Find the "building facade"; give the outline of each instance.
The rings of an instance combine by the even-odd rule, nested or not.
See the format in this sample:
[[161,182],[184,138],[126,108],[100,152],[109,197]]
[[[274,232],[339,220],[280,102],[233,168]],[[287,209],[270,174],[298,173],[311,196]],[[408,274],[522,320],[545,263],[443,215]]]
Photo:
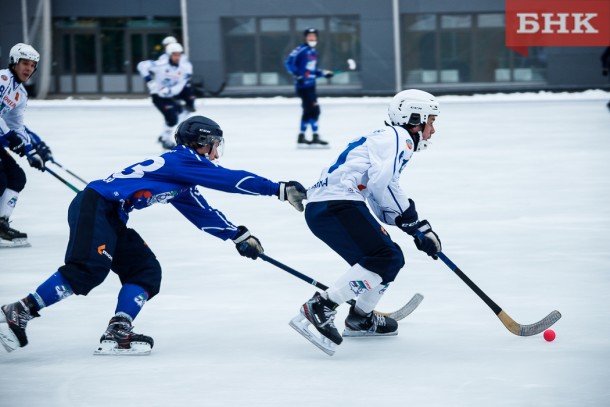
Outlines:
[[[320,33],[318,49],[319,63],[322,68],[343,72],[330,79],[319,79],[319,92],[324,95],[387,95],[399,89],[415,87],[439,93],[461,93],[534,90],[578,90],[590,88],[610,88],[610,81],[601,74],[601,47],[531,47],[527,58],[504,47],[504,0],[464,0],[460,2],[433,0],[314,0],[306,2],[294,0],[167,0],[86,2],[71,0],[23,0],[4,3],[0,21],[0,58],[5,65],[10,47],[26,38],[38,48],[44,48],[42,64],[50,64],[36,80],[34,88],[44,86],[48,95],[145,95],[145,87],[135,68],[139,61],[156,57],[162,52],[160,41],[167,35],[174,35],[185,45],[194,67],[194,81],[200,89],[223,90],[222,95],[237,96],[270,95],[293,95],[292,79],[283,66],[284,60],[290,51],[303,40],[302,31],[308,27],[316,27]],[[350,58],[357,63],[352,71],[347,63]],[[41,12],[43,3],[49,8],[47,14]],[[41,29],[48,21],[48,32]]]

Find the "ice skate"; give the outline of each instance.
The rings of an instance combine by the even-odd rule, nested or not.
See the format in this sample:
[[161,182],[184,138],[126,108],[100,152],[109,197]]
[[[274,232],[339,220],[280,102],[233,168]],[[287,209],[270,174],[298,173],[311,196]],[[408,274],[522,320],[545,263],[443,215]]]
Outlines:
[[20,347],[25,347],[28,343],[27,337],[25,332],[27,324],[33,317],[39,317],[38,312],[31,312],[29,308],[23,300],[2,306],[0,310],[0,342],[8,353]]
[[[317,291],[313,297],[302,306],[299,314],[290,321],[289,325],[320,349],[331,357],[335,352],[336,345],[342,344],[342,338],[334,324],[334,320],[336,313],[335,309],[338,305],[330,300],[326,299]],[[309,329],[310,324],[314,326],[318,332],[318,334]]]
[[158,142],[161,143],[162,147],[167,150],[171,150],[176,145],[174,140],[173,139],[172,134],[173,136],[172,127],[166,126],[162,133],[160,134],[158,138]]
[[29,247],[30,245],[27,239],[27,234],[14,229],[9,226],[9,222],[7,218],[1,216],[0,221],[0,248],[21,247]]
[[301,149],[305,148],[309,148],[310,144],[310,140],[309,142],[305,137],[305,134],[302,132],[298,134],[297,144],[297,148]]
[[106,330],[100,339],[100,346],[94,351],[94,355],[136,356],[145,355],[149,355],[154,344],[153,338],[145,335],[134,333],[130,318],[126,316],[115,316],[110,321]]
[[389,317],[377,314],[373,312],[363,316],[356,312],[353,305],[352,305],[345,321],[345,329],[344,327],[343,337],[360,337],[383,336],[393,336],[397,335],[398,324],[397,321]]
[[313,133],[313,138],[310,144],[310,148],[323,149],[325,149],[330,148],[329,144],[327,141],[320,139],[320,137],[318,133]]

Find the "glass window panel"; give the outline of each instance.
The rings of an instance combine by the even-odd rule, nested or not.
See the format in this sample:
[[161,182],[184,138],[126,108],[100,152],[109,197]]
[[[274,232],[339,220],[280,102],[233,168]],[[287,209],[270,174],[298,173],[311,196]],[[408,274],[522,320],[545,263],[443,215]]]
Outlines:
[[423,14],[419,15],[406,15],[406,27],[407,31],[431,31],[436,29],[436,15],[432,14]]
[[471,53],[470,38],[470,32],[458,31],[440,32],[440,67],[441,71],[458,71],[458,82],[469,82],[471,79],[471,72],[470,57]]
[[332,33],[353,33],[353,34],[357,33],[357,28],[359,24],[357,17],[349,17],[341,17],[340,18],[334,17],[329,18],[329,31]]
[[457,29],[470,28],[472,25],[472,15],[441,15],[441,29]]
[[223,20],[223,24],[225,28],[225,35],[227,36],[249,34],[254,34],[256,31],[256,22],[254,18],[228,18]]
[[290,32],[285,34],[261,35],[260,42],[261,56],[260,54],[261,78],[261,85],[287,85],[292,83],[292,77],[286,71],[284,67],[284,60],[293,47],[291,39]]
[[71,38],[70,34],[63,34],[61,39],[62,45],[62,63],[60,69],[60,73],[70,73],[71,71],[72,65],[71,61],[72,57]]
[[546,48],[542,47],[530,47],[528,51],[528,58],[516,53],[513,53],[514,57],[514,69],[513,73],[514,77],[514,81],[546,81],[547,72],[546,68],[547,64]]
[[503,29],[482,29],[477,31],[477,35],[473,37],[474,59],[472,78],[472,82],[484,82],[507,81],[506,74],[510,67],[510,51],[505,46],[505,34]]
[[477,26],[483,28],[505,28],[505,14],[479,14],[477,17]]
[[74,51],[76,56],[75,61],[76,73],[96,73],[95,34],[76,34],[73,36],[74,42]]
[[289,32],[290,27],[289,26],[289,18],[260,18],[260,26],[261,32]]
[[141,61],[145,60],[144,53],[143,34],[134,34],[130,35],[131,46],[131,50],[132,72],[134,74],[138,73],[137,64]]
[[324,18],[320,17],[316,18],[296,18],[296,27],[297,31],[301,33],[307,28],[312,27],[317,29],[320,31],[324,31],[325,26],[324,23]]
[[124,35],[122,30],[106,30],[101,32],[102,54],[102,73],[125,73],[124,54],[125,51],[123,39]]
[[255,72],[256,68],[256,54],[255,36],[237,36],[227,38],[226,42],[225,51],[227,67],[227,72],[231,73],[242,72]]

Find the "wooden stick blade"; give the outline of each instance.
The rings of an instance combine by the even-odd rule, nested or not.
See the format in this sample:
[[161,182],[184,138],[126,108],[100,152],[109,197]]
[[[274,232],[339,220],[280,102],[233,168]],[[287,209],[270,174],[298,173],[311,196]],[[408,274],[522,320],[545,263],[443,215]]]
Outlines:
[[512,333],[519,336],[532,336],[543,332],[550,327],[561,318],[560,311],[555,310],[541,320],[533,324],[527,325],[522,325],[513,320],[509,315],[502,311],[497,315],[500,320],[507,329]]

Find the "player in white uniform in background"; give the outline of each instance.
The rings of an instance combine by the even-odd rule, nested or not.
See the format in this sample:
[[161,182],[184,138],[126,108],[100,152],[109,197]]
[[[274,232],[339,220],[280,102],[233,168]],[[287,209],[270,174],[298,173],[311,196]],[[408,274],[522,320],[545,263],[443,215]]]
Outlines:
[[[356,305],[351,307],[345,322],[344,336],[385,336],[397,334],[397,321],[373,312],[385,291],[404,265],[404,256],[399,246],[393,242],[388,233],[367,208],[366,201],[380,222],[397,227],[415,238],[416,247],[436,259],[442,244],[427,220],[419,220],[414,203],[400,187],[399,177],[415,151],[426,149],[434,132],[434,122],[439,113],[439,104],[432,94],[411,88],[396,94],[389,105],[389,123],[384,127],[354,139],[330,166],[324,169],[318,182],[308,189],[305,217],[310,230],[350,264],[348,271],[323,293],[316,292],[301,308],[300,313],[291,320],[290,325],[327,354],[332,355],[343,339],[334,324],[337,306],[356,297]],[[418,230],[425,235],[422,241],[414,234]],[[320,334],[308,329],[312,324]]]
[[[166,58],[161,57],[156,60],[148,60],[140,62],[137,66],[139,73],[146,81],[154,106],[164,115],[164,126],[158,140],[165,149],[171,149],[175,144],[173,138],[173,130],[176,125],[188,117],[188,113],[195,111],[194,105],[195,99],[190,83],[193,71],[192,65],[183,55],[183,46],[178,43],[171,43],[166,46]],[[186,100],[186,105],[183,107],[179,99]]]
[[29,96],[23,84],[34,74],[41,56],[31,45],[19,43],[12,47],[9,53],[9,68],[0,70],[0,247],[18,247],[29,246],[27,235],[9,226],[9,219],[17,203],[19,194],[24,189],[26,182],[25,173],[6,149],[7,148],[21,156],[27,155],[28,162],[33,167],[44,172],[44,163],[52,158],[50,149],[40,138],[25,128],[23,118]]

